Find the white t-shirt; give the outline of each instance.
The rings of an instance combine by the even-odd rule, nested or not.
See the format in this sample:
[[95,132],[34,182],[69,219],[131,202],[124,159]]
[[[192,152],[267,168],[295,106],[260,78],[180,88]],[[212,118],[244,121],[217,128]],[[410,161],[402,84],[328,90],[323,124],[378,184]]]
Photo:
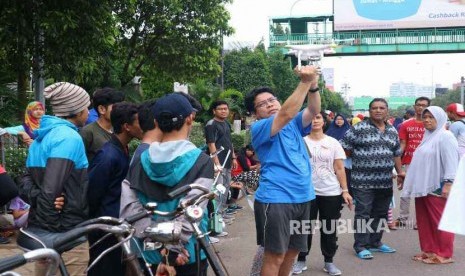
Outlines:
[[338,141],[330,136],[326,136],[319,141],[311,140],[307,135],[304,140],[310,152],[311,156],[310,160],[312,168],[312,181],[316,195],[325,196],[335,196],[341,194],[340,184],[337,179],[334,168],[334,163],[336,159],[346,159],[345,153],[342,147]]

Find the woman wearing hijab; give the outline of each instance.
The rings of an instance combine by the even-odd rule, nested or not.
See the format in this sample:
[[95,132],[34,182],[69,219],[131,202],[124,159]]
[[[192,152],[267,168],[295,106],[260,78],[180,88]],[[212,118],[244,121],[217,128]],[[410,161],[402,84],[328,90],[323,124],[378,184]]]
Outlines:
[[[334,120],[333,120],[325,133],[327,135],[339,141],[340,140],[342,139],[351,126],[346,119],[342,114],[337,114]],[[352,160],[351,157],[347,157],[344,161],[344,165],[347,182],[347,185],[349,190],[349,194],[352,195],[352,192],[350,184],[352,164]],[[357,116],[352,119],[353,120],[357,119],[359,123],[361,121],[360,120]]]
[[340,140],[344,137],[345,133],[350,129],[350,125],[342,114],[337,114],[333,121],[332,121],[325,134],[329,136],[334,138],[339,141]]
[[42,103],[37,101],[29,103],[26,109],[24,119],[24,123],[18,126],[5,128],[8,133],[12,135],[21,135],[23,142],[30,146],[35,137],[33,131],[38,128],[39,128],[40,124],[40,118],[45,114],[45,109]]
[[427,264],[443,264],[452,263],[454,234],[442,231],[438,229],[439,222],[443,213],[450,190],[456,174],[459,158],[457,149],[458,145],[456,140],[452,133],[446,130],[447,115],[440,107],[434,106],[430,106],[423,111],[422,118],[425,129],[425,133],[422,141],[414,154],[405,179],[403,197],[414,197],[418,230],[421,252],[412,258],[416,261],[420,261]]

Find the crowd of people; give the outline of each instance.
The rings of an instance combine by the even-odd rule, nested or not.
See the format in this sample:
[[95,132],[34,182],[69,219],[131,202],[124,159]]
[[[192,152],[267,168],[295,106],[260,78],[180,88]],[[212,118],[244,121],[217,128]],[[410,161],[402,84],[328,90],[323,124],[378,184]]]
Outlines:
[[[205,149],[198,148],[189,139],[197,113],[203,108],[196,99],[187,94],[176,92],[139,105],[124,101],[124,93],[111,88],[97,89],[92,95],[94,119],[89,118],[90,95],[82,87],[66,82],[55,83],[45,88],[44,94],[51,107],[53,115],[45,115],[44,105],[38,101],[27,105],[23,125],[6,128],[2,131],[17,136],[28,146],[26,173],[14,182],[0,166],[0,205],[7,205],[13,216],[12,228],[20,228],[17,240],[19,247],[30,250],[42,247],[31,235],[37,236],[46,246],[52,246],[53,240],[87,219],[103,216],[128,217],[141,211],[148,202],[156,202],[161,211],[174,211],[179,204],[196,196],[199,191],[190,191],[180,199],[170,199],[169,192],[193,182],[210,189],[219,183],[224,187],[218,199],[200,204],[207,214],[200,223],[201,231],[211,231],[210,242],[215,243],[228,234],[226,225],[234,223],[236,213],[244,208],[237,203],[240,196],[254,194],[254,211],[258,249],[251,275],[298,275],[307,269],[306,259],[311,248],[313,233],[304,229],[305,222],[319,222],[323,268],[329,275],[342,275],[342,270],[335,262],[338,245],[336,228],[344,205],[354,212],[354,256],[364,260],[375,258],[372,252],[395,253],[396,249],[381,241],[385,230],[405,226],[411,221],[410,199],[414,197],[416,221],[420,243],[420,252],[412,259],[427,264],[445,264],[453,262],[453,232],[462,233],[449,219],[456,211],[447,211],[447,199],[456,197],[459,189],[458,169],[460,157],[465,155],[465,112],[462,105],[453,102],[445,109],[430,105],[430,98],[418,97],[403,118],[388,118],[388,103],[382,98],[374,98],[368,106],[369,116],[358,115],[353,117],[321,111],[318,69],[312,66],[304,66],[294,70],[300,81],[292,94],[281,103],[271,87],[256,87],[245,96],[245,106],[256,118],[250,129],[252,143],[236,150],[232,143],[228,101],[213,101],[209,111],[212,117],[205,125]],[[207,275],[207,261],[204,255],[196,259],[192,225],[181,216],[174,218],[182,224],[181,242],[163,251],[143,251],[143,258],[153,265],[153,272],[159,275],[196,275],[196,267],[200,267],[201,275]],[[84,275],[88,265],[118,241],[111,238],[98,242],[104,233],[97,232],[75,241],[72,249],[62,255],[70,274]],[[122,250],[113,250],[88,271],[88,275],[123,275]],[[396,182],[400,193],[400,217],[392,219],[393,187]],[[137,237],[142,241],[145,227],[162,219],[154,216],[135,223]],[[131,157],[128,145],[134,138],[141,141]],[[43,275],[47,263],[36,262],[36,275]],[[162,259],[174,260],[169,264],[163,264]],[[221,227],[210,227],[219,223]]]

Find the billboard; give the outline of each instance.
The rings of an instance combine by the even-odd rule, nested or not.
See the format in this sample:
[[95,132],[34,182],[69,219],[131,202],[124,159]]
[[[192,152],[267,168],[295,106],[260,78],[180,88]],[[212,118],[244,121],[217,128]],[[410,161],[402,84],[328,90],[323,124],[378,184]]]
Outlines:
[[334,0],[334,31],[341,31],[385,29],[427,28],[450,27],[465,26],[465,0],[361,0]]

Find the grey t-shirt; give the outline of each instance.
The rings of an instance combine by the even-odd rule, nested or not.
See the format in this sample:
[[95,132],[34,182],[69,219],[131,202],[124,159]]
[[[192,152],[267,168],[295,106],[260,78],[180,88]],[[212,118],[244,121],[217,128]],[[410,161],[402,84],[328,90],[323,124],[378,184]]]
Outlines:
[[83,140],[86,150],[86,154],[89,164],[91,163],[98,150],[100,150],[105,143],[111,139],[112,134],[104,129],[95,121],[95,122],[89,124],[82,128],[79,132]]

